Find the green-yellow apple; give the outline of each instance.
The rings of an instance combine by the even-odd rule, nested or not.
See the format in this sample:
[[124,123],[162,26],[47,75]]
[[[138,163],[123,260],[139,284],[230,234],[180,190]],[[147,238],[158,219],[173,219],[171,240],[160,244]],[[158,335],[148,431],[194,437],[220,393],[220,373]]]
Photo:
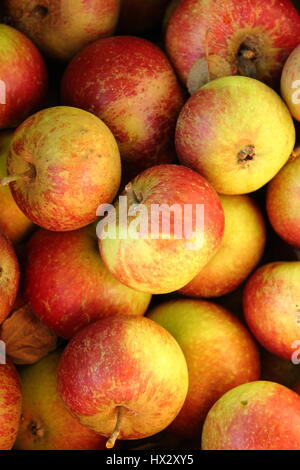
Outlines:
[[25,253],[24,286],[26,295],[32,309],[37,316],[60,336],[70,338],[82,327],[104,316],[122,314],[143,315],[147,309],[151,298],[150,294],[137,291],[129,288],[115,279],[104,265],[99,254],[96,231],[96,227],[93,225],[82,229],[65,233],[40,230],[35,233],[30,240]]
[[296,157],[287,163],[269,184],[267,193],[266,204],[268,217],[274,229],[281,238],[291,245],[300,248],[300,184],[299,180],[300,176],[300,158]]
[[169,19],[166,32],[166,49],[179,75],[184,82],[188,82],[190,77],[198,64],[208,62],[211,78],[238,74],[256,77],[260,80],[277,84],[285,61],[289,54],[299,44],[300,17],[290,0],[225,0],[177,0],[173,2],[176,6]]
[[283,69],[281,79],[281,93],[293,117],[298,121],[300,121],[300,44],[291,53],[286,62]]
[[300,261],[293,262],[276,262],[265,265],[258,269],[250,278],[245,288],[243,301],[244,307],[244,314],[249,327],[256,338],[268,351],[286,360],[292,360],[293,356],[296,351],[297,343],[300,339]]
[[2,180],[2,184],[9,183],[15,200],[19,207],[30,220],[46,229],[56,231],[65,231],[74,230],[85,226],[96,220],[96,212],[99,205],[111,202],[114,198],[119,188],[121,172],[120,156],[117,144],[111,132],[103,122],[93,115],[85,111],[69,107],[59,106],[40,111],[26,120],[16,131],[13,138],[8,159],[8,177]]
[[204,425],[202,437],[202,450],[300,450],[300,398],[296,393],[277,383],[265,381],[258,381],[241,385],[226,393],[210,410]]
[[[6,235],[13,243],[18,243],[30,232],[33,227],[33,223],[24,215],[15,202],[9,187],[0,188],[0,231]],[[0,134],[0,179],[1,179],[7,176],[7,161],[9,149],[13,134],[13,131],[2,131]]]
[[46,94],[47,86],[47,73],[44,61],[38,50],[30,40],[25,35],[13,28],[4,24],[0,24],[0,129],[12,128],[17,126],[42,105]]
[[60,360],[58,372],[58,385],[61,396],[72,413],[78,417],[81,423],[109,438],[106,446],[111,448],[117,439],[139,439],[158,433],[168,426],[174,419],[180,410],[186,397],[188,386],[188,374],[186,362],[183,353],[175,339],[162,327],[148,318],[128,316],[110,316],[87,326],[73,337],[64,351]]
[[300,378],[300,369],[299,365],[295,364],[290,360],[286,360],[272,354],[265,350],[262,350],[261,355],[261,376],[262,380],[272,381],[283,385],[289,388],[293,388],[297,382]]
[[65,104],[84,109],[95,114],[103,120],[112,131],[118,143],[123,161],[124,171],[128,175],[125,184],[146,168],[162,163],[172,163],[175,154],[172,150],[174,146],[174,137],[176,122],[180,111],[184,103],[183,94],[175,74],[165,55],[156,45],[144,39],[130,36],[118,36],[100,40],[90,45],[78,54],[68,66],[62,80],[62,99]]
[[118,280],[128,286],[141,291],[156,294],[168,293],[179,289],[191,281],[212,257],[220,246],[224,228],[224,214],[219,197],[206,180],[197,173],[183,166],[175,165],[158,165],[146,170],[136,177],[126,188],[122,197],[126,198],[130,216],[124,219],[121,202],[116,201],[116,232],[101,231],[99,244],[103,260],[110,271]]
[[70,414],[60,397],[57,390],[57,367],[61,352],[54,352],[43,359],[34,365],[25,367],[21,369],[20,374],[23,394],[22,417],[15,446],[16,450],[96,450],[105,448],[105,439],[95,432],[80,424],[78,420]]
[[22,397],[21,384],[16,370],[12,363],[0,364],[0,450],[9,450],[13,447],[17,434],[21,415]]
[[249,193],[259,189],[273,178],[288,160],[293,150],[295,142],[295,130],[292,118],[287,107],[276,92],[263,83],[248,77],[232,76],[214,80],[200,88],[187,102],[181,112],[177,123],[176,138],[176,146],[178,155],[181,162],[199,172],[210,182],[219,193],[233,195]]
[[46,53],[55,59],[64,60],[69,60],[81,49],[89,43],[101,37],[105,37],[113,34],[119,15],[120,0],[8,0],[4,0],[7,15],[12,23],[29,37]]
[[15,253],[10,241],[5,236],[0,233],[0,325],[4,321],[11,311],[15,301],[18,292],[20,275],[19,264]]
[[222,296],[235,290],[246,278],[258,263],[264,250],[266,239],[266,230],[263,217],[259,209],[252,199],[247,196],[242,195],[238,196],[220,196],[225,216],[225,229],[222,243],[217,253],[192,281],[179,291],[185,295],[195,297],[202,297],[206,298],[213,297]]
[[260,371],[259,357],[257,348],[250,334],[237,318],[228,311],[218,305],[205,301],[184,299],[171,301],[162,304],[155,308],[149,313],[149,317],[168,330],[178,342],[184,353],[187,362],[189,374],[189,388],[186,400],[182,409],[170,427],[172,431],[187,438],[195,439],[200,433],[206,415],[211,407],[224,393],[240,384],[258,379]]

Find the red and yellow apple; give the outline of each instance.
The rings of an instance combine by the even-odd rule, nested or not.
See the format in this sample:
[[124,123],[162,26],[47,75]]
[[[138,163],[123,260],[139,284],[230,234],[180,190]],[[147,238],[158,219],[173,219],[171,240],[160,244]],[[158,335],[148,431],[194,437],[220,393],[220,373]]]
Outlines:
[[282,68],[289,54],[299,43],[298,31],[300,27],[300,17],[290,0],[271,0],[267,2],[261,0],[200,0],[181,0],[178,4],[168,21],[165,41],[168,54],[183,82],[188,82],[191,75],[199,63],[206,61],[212,78],[238,74],[253,77],[271,84],[279,81]]
[[0,366],[0,450],[11,450],[16,439],[21,416],[22,394],[20,381],[16,370],[12,363],[2,364]]
[[26,259],[24,273],[24,286],[27,298],[31,307],[37,316],[60,336],[67,338],[72,337],[76,331],[104,316],[122,314],[143,315],[147,309],[151,298],[150,294],[139,292],[129,288],[117,281],[110,273],[104,265],[99,254],[96,231],[96,226],[90,226],[80,230],[63,233],[40,230],[36,232],[30,240],[26,250]]
[[8,0],[4,0],[7,15],[12,23],[29,37],[46,53],[55,59],[64,60],[69,60],[81,49],[89,43],[101,37],[105,37],[113,34],[119,15],[120,0]]
[[300,340],[300,324],[299,320],[300,314],[300,262],[297,261],[293,262],[276,262],[265,265],[257,270],[250,278],[245,288],[243,301],[244,307],[244,314],[249,327],[257,340],[263,346],[270,352],[284,359],[291,361],[295,350],[295,342]]
[[171,301],[162,304],[151,310],[148,317],[158,323],[172,334],[182,349],[187,362],[189,375],[189,388],[186,400],[182,409],[169,428],[174,432],[186,438],[195,439],[200,433],[205,418],[210,408],[224,393],[240,384],[259,379],[260,369],[258,350],[250,334],[237,318],[228,311],[218,305],[204,301],[184,299]]
[[11,311],[15,301],[18,292],[20,275],[19,264],[15,253],[10,241],[5,236],[0,233],[0,325],[7,317]]
[[154,44],[141,38],[126,36],[119,36],[100,40],[90,45],[77,55],[67,68],[62,81],[62,99],[65,104],[84,109],[93,113],[102,119],[113,133],[118,143],[124,166],[124,171],[129,174],[126,183],[144,169],[162,163],[172,163],[174,156],[173,145],[176,121],[183,104],[183,95],[175,75],[164,53]]
[[45,98],[47,87],[47,71],[42,56],[34,45],[25,35],[13,28],[4,24],[0,24],[0,129],[17,127],[21,122],[41,106]]
[[78,420],[70,414],[60,397],[57,390],[57,368],[61,352],[54,352],[43,359],[34,365],[22,368],[20,374],[23,394],[22,417],[15,446],[15,450],[100,450],[105,448],[105,439],[95,432],[80,424]]
[[[9,187],[0,188],[0,231],[3,233],[15,244],[19,242],[30,232],[33,227],[33,223],[24,215],[15,202],[13,198]],[[7,161],[10,145],[13,135],[13,131],[0,131],[0,179],[1,179],[7,176]]]
[[236,76],[218,78],[205,85],[190,98],[182,109],[178,120],[176,132],[176,145],[178,156],[181,162],[199,172],[210,182],[219,193],[231,195],[250,193],[260,188],[272,179],[288,160],[293,150],[295,142],[295,130],[292,118],[286,106],[279,96],[268,86],[252,78]]
[[224,235],[221,246],[215,255],[193,280],[179,291],[187,296],[208,298],[222,296],[235,290],[246,278],[258,263],[264,250],[266,239],[266,230],[263,217],[258,207],[249,196],[220,196],[225,216],[225,228]]
[[[224,214],[219,197],[206,180],[197,173],[183,166],[175,165],[159,165],[146,170],[135,178],[126,188],[123,194],[126,199],[130,216],[126,218],[120,213],[122,208],[118,200],[115,205],[116,213],[116,229],[114,238],[102,230],[99,243],[102,259],[114,277],[129,287],[145,292],[156,294],[168,293],[179,289],[191,281],[200,270],[204,267],[217,251],[222,241],[224,226]],[[203,212],[197,210],[203,208]]]
[[111,132],[103,122],[93,115],[85,111],[69,107],[58,106],[40,111],[26,120],[16,131],[12,141],[8,162],[8,178],[2,180],[2,184],[10,182],[12,193],[17,204],[24,214],[35,223],[46,229],[56,231],[65,231],[74,230],[85,226],[96,220],[96,212],[99,205],[111,202],[114,198],[119,188],[121,172],[120,156],[116,142]]
[[285,387],[274,382],[262,381],[258,381],[241,385],[226,393],[212,408],[209,412],[205,422],[202,437],[202,450],[300,450],[300,398],[296,393]]
[[298,121],[300,121],[300,44],[291,53],[286,62],[283,69],[281,79],[281,93],[293,117]]
[[266,205],[268,216],[272,226],[279,236],[286,242],[300,249],[300,184],[299,180],[300,174],[300,158],[296,157],[287,163],[269,184],[267,192]]
[[75,335],[65,349],[59,362],[58,377],[58,385],[61,396],[68,408],[85,425],[108,438],[107,447],[112,447],[117,439],[138,439],[158,433],[168,426],[174,419],[184,403],[188,386],[188,375],[186,362],[183,353],[174,338],[161,326],[145,317],[120,316],[110,316],[88,326]]

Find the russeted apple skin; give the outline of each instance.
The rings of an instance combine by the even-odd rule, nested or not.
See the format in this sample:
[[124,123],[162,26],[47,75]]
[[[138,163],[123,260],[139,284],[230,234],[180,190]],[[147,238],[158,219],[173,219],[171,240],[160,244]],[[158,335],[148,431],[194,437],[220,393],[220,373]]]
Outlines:
[[23,34],[15,29],[2,23],[0,26],[0,69],[1,67],[0,79],[5,85],[4,93],[5,97],[5,104],[3,104],[3,95],[1,92],[0,117],[0,129],[12,128],[16,127],[25,119],[42,105],[46,93],[48,80],[46,67],[43,59],[40,53],[33,43]]
[[298,321],[299,310],[300,282],[300,262],[296,261],[294,262],[277,262],[268,264],[261,267],[251,276],[246,285],[243,298],[244,314],[248,325],[258,342],[270,352],[284,359],[291,360],[295,349],[293,345],[300,337],[300,325]]
[[66,231],[79,229],[95,221],[97,208],[102,204],[109,203],[113,200],[119,188],[121,173],[120,156],[116,142],[111,132],[103,122],[90,113],[71,107],[58,106],[40,111],[26,120],[16,131],[14,135],[8,159],[8,175],[16,175],[28,172],[27,176],[18,180],[10,185],[13,196],[19,207],[30,220],[46,229],[54,231]]
[[69,409],[85,425],[105,436],[110,436],[115,429],[118,408],[122,407],[124,412],[122,416],[119,439],[139,439],[158,433],[168,426],[178,413],[184,402],[188,387],[188,373],[185,358],[175,339],[161,326],[145,317],[120,316],[115,318],[111,316],[98,321],[81,330],[68,344],[61,357],[58,372],[58,388],[62,398]]
[[188,439],[194,439],[201,434],[202,425],[211,406],[227,391],[243,383],[259,379],[260,369],[260,363],[258,349],[250,334],[238,319],[227,310],[211,302],[196,300],[185,299],[172,301],[162,304],[150,311],[149,318],[158,323],[172,334],[182,349],[187,362],[189,374],[189,388],[186,400],[182,409],[170,426],[171,431]]
[[90,323],[104,316],[124,314],[143,315],[147,309],[151,299],[151,295],[133,290],[118,282],[110,273],[101,260],[99,253],[96,226],[93,225],[82,229],[65,233],[40,230],[33,235],[28,244],[26,251],[26,259],[24,271],[24,286],[29,303],[36,315],[60,336],[70,338],[80,329]]
[[38,47],[51,57],[59,60],[68,61],[83,47],[101,37],[105,37],[113,34],[117,23],[120,5],[120,0],[91,0],[87,1],[77,0],[36,0],[5,0],[6,13],[15,26],[22,31],[36,43]]
[[147,168],[162,163],[172,163],[174,159],[174,137],[176,122],[180,111],[184,103],[183,94],[175,74],[166,56],[156,45],[144,39],[130,36],[118,36],[97,41],[90,45],[78,54],[68,66],[62,80],[62,99],[65,104],[84,109],[95,114],[105,122],[113,133],[118,143],[124,166],[124,170],[128,175],[128,181]]
[[[30,232],[33,227],[33,223],[24,215],[15,202],[9,187],[2,187],[0,190],[0,231],[4,234],[15,244],[19,242]],[[7,176],[7,159],[8,157],[10,144],[13,136],[13,131],[0,131],[0,180]]]
[[18,292],[20,277],[20,270],[18,260],[12,245],[10,241],[5,236],[0,233],[0,325],[8,316],[14,304]]
[[[293,150],[295,142],[295,129],[292,118],[284,102],[275,91],[263,83],[248,77],[232,76],[216,79],[200,88],[185,104],[178,119],[176,133],[176,147],[179,159],[181,163],[188,166],[202,174],[214,187],[216,191],[222,194],[235,195],[250,193],[260,188],[271,180],[275,176],[288,160]],[[249,154],[254,151],[254,155]]]
[[101,450],[105,448],[105,440],[103,437],[86,427],[82,426],[76,418],[70,414],[60,397],[57,390],[57,367],[61,352],[57,351],[47,356],[36,364],[21,369],[20,374],[23,395],[22,418],[14,448],[17,450]]
[[300,398],[296,393],[285,387],[274,382],[262,381],[257,381],[241,385],[223,395],[209,412],[204,425],[202,437],[202,450],[300,450]]
[[298,45],[291,53],[288,58],[283,68],[281,79],[281,92],[282,96],[286,103],[293,117],[298,121],[300,121],[300,106],[298,102],[299,98],[299,92],[296,90],[299,89],[300,65],[300,46]]
[[283,240],[295,247],[300,248],[300,215],[299,211],[300,203],[300,185],[299,181],[300,173],[300,158],[299,157],[287,163],[269,184],[267,192],[266,205],[268,217],[274,229]]
[[229,293],[235,290],[247,277],[259,262],[264,250],[266,239],[266,232],[265,223],[260,210],[253,200],[247,196],[220,196],[225,216],[225,228],[224,235],[221,246],[215,255],[193,280],[179,291],[186,296],[208,298],[221,296]]
[[0,450],[11,450],[14,444],[17,435],[19,423],[21,417],[22,395],[20,380],[16,370],[12,363],[10,361],[9,363],[0,365]]
[[[200,270],[212,257],[218,249],[222,240],[224,229],[224,214],[220,200],[213,188],[204,178],[195,172],[183,166],[175,165],[159,165],[144,171],[133,180],[131,184],[132,191],[139,196],[141,203],[145,205],[148,210],[149,219],[151,219],[151,207],[155,204],[179,205],[183,209],[185,204],[192,204],[193,214],[193,231],[196,231],[196,204],[202,204],[204,208],[204,243],[197,246],[202,234],[198,233],[191,240],[184,236],[180,239],[173,238],[174,227],[171,223],[171,238],[165,240],[160,236],[163,229],[161,221],[159,225],[160,239],[150,239],[152,232],[149,222],[149,237],[145,239],[136,239],[130,238],[130,233],[126,239],[120,239],[120,237],[103,239],[99,241],[101,255],[104,262],[110,271],[119,281],[132,288],[145,292],[156,294],[168,293],[179,289],[191,281]],[[136,202],[126,190],[123,194],[128,196],[128,206]],[[118,215],[118,207],[116,203],[117,213]]]
[[282,68],[289,54],[299,43],[298,31],[300,27],[300,16],[290,0],[276,1],[278,0],[239,0],[182,0],[174,11],[168,23],[165,42],[167,52],[174,66],[182,81],[186,83],[190,71],[194,63],[200,58],[205,58],[208,52],[210,63],[216,76],[234,75],[238,74],[238,53],[241,47],[245,46],[257,52],[256,67],[257,78],[268,83],[279,82]]

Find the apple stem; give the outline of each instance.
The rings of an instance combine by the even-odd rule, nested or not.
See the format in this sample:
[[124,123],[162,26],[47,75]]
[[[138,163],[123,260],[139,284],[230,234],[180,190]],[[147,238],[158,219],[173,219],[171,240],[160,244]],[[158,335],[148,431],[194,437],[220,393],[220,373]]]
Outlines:
[[21,179],[25,179],[29,177],[31,173],[32,172],[28,171],[21,174],[19,174],[8,176],[5,177],[0,180],[0,186],[6,186],[13,182],[15,182]]
[[126,191],[127,195],[133,199],[135,204],[140,204],[142,201],[143,197],[138,195],[137,194],[134,190],[133,187],[132,183],[128,183],[125,188],[125,193]]
[[124,408],[122,406],[118,406],[117,409],[117,415],[115,428],[113,432],[109,438],[106,443],[106,448],[111,449],[113,448],[120,434],[121,423],[124,412]]
[[294,149],[289,159],[289,162],[293,161],[299,157],[300,155],[300,145],[297,145]]

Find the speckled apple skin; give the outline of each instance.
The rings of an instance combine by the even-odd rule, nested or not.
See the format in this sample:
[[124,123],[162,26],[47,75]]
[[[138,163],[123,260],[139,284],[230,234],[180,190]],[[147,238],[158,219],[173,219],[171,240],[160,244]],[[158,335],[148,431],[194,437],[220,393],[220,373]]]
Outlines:
[[7,317],[11,311],[15,301],[19,287],[20,273],[19,264],[15,253],[10,241],[5,236],[0,233],[0,325]]
[[163,327],[144,317],[121,316],[117,317],[112,316],[98,321],[81,330],[71,341],[64,351],[60,360],[58,372],[58,383],[59,391],[65,403],[83,424],[106,436],[110,436],[116,426],[117,407],[123,407],[124,412],[121,422],[119,439],[138,439],[158,433],[168,426],[178,413],[184,403],[188,386],[188,374],[186,362],[183,353],[175,340]]
[[0,450],[11,450],[14,444],[17,434],[21,415],[22,397],[21,384],[16,369],[10,361],[9,363],[0,365]]
[[200,58],[206,57],[207,44],[210,61],[218,61],[217,76],[234,75],[238,74],[237,63],[237,53],[242,43],[248,38],[257,38],[256,46],[259,50],[259,65],[257,69],[257,78],[263,81],[274,83],[279,81],[282,68],[289,54],[299,43],[298,31],[300,27],[300,16],[290,0],[270,0],[266,2],[262,0],[199,0],[184,0],[179,3],[169,20],[165,39],[166,49],[170,58],[182,81],[186,82],[189,73],[194,63]]
[[15,200],[19,207],[30,220],[46,229],[56,231],[65,231],[74,230],[85,226],[96,220],[96,212],[99,205],[112,202],[119,188],[121,173],[120,156],[116,142],[111,132],[104,123],[93,115],[85,111],[69,107],[59,106],[41,111],[26,120],[17,130],[14,135],[8,160],[8,174],[12,175],[30,172],[29,177],[18,180],[10,185]]
[[[288,160],[294,148],[295,142],[295,129],[292,118],[286,105],[275,91],[263,83],[248,77],[234,76],[216,79],[205,85],[192,96],[185,104],[178,119],[176,131],[176,149],[180,162],[197,171],[205,177],[220,194],[235,195],[250,193],[260,188],[271,180]],[[244,160],[240,152],[253,145],[254,154],[253,158]]]
[[[37,363],[22,369],[20,373],[23,395],[22,418],[16,442],[14,448],[18,450],[100,450],[105,449],[105,440],[103,437],[86,427],[82,426],[76,418],[70,414],[60,397],[57,390],[57,365],[62,352],[58,351],[49,355]],[[32,426],[36,426],[40,432],[38,436],[31,431]]]
[[251,335],[238,319],[228,311],[216,304],[205,301],[185,299],[172,301],[162,304],[150,311],[149,317],[168,330],[174,337],[182,349],[187,362],[189,374],[189,389],[183,408],[170,426],[170,431],[187,439],[193,439],[201,434],[203,423],[208,412],[214,403],[227,391],[243,383],[259,379],[260,369],[260,363],[258,349]]
[[17,127],[20,123],[41,106],[45,97],[47,88],[47,73],[44,61],[39,51],[29,39],[24,34],[9,26],[2,24],[0,26],[0,79],[5,85],[5,102],[3,105],[3,97],[1,92],[0,117],[0,129],[12,128]]
[[300,450],[300,397],[288,388],[273,382],[258,381],[239,386],[225,394],[211,409],[205,422],[202,437],[202,450]]
[[260,344],[264,346],[270,352],[280,357],[291,361],[295,350],[294,343],[300,339],[300,324],[298,321],[300,302],[300,262],[278,262],[265,265],[258,269],[251,277],[247,283],[244,292],[243,301],[245,318],[249,327]]
[[97,41],[90,45],[77,55],[67,68],[62,81],[62,99],[65,104],[78,107],[94,113],[106,123],[113,133],[118,143],[125,168],[133,177],[146,168],[162,163],[172,163],[174,156],[172,152],[176,121],[179,113],[184,103],[183,94],[173,70],[163,52],[154,44],[144,39],[128,36],[118,36]]
[[[120,4],[120,0],[5,0],[6,12],[10,19],[17,28],[21,30],[36,43],[39,48],[52,57],[59,60],[68,61],[83,47],[99,38],[108,36],[113,34],[118,19]],[[45,11],[40,13],[36,7],[44,6]]]
[[[99,242],[102,259],[110,271],[119,281],[132,288],[145,292],[160,294],[175,291],[190,282],[201,269],[211,259],[218,249],[222,240],[224,229],[224,214],[219,197],[209,183],[197,173],[183,166],[175,165],[159,165],[144,171],[132,181],[132,189],[141,199],[148,211],[149,232],[147,238],[132,239],[129,232],[125,240],[120,237],[100,239]],[[171,218],[170,231],[171,237],[167,238],[162,237],[164,230],[161,218],[157,234],[151,227],[151,209],[154,204],[166,204],[171,207],[176,204],[182,209],[180,213],[184,214],[184,204],[190,204],[192,208],[192,213],[189,219],[193,228],[194,236],[189,239],[183,228],[181,238],[175,238],[175,217]],[[196,232],[196,204],[204,205],[204,223],[203,228]],[[134,201],[129,198],[128,203],[129,208]],[[116,226],[122,227],[119,217]],[[151,238],[151,234],[157,235],[157,239]],[[128,223],[128,228],[132,222],[129,218]],[[166,219],[167,212],[163,211]],[[203,234],[204,238],[201,244]]]
[[70,338],[80,329],[90,323],[104,316],[122,314],[143,315],[147,309],[152,295],[131,289],[117,281],[110,273],[101,260],[99,253],[96,226],[92,225],[83,229],[64,233],[39,230],[31,237],[26,250],[26,259],[24,273],[24,286],[27,298],[33,310],[37,316],[60,336]]

